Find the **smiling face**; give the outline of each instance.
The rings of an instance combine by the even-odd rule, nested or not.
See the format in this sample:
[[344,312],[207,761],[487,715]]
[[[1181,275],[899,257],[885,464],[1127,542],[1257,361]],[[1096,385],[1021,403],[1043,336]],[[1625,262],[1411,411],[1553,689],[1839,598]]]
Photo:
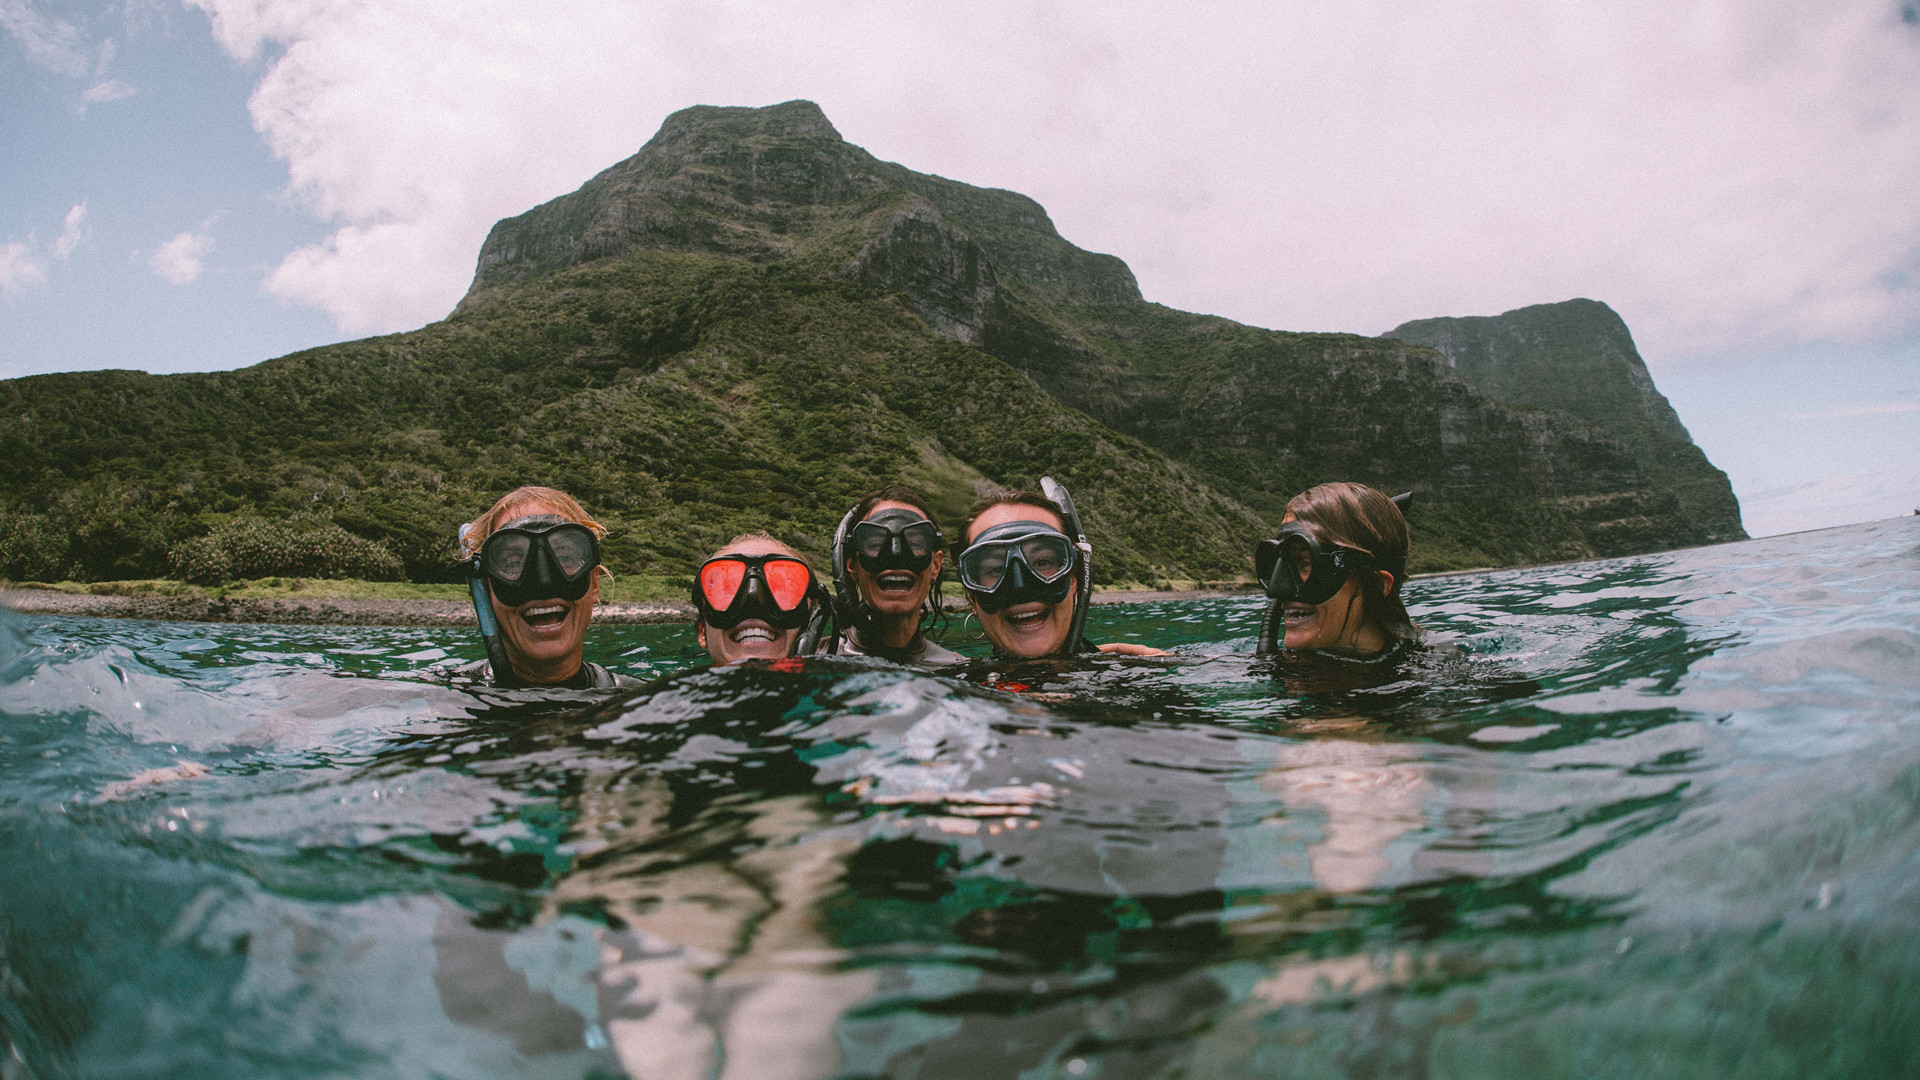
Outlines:
[[[724,630],[707,626],[703,621],[697,625],[696,634],[700,645],[707,650],[717,666],[753,659],[782,659],[789,656],[801,629],[776,629],[760,619],[747,619],[735,626]],[[783,554],[793,555],[792,550],[776,541],[747,537],[722,549],[714,555],[736,554],[751,555]]]
[[[936,550],[927,569],[917,573],[902,569],[885,570],[877,574],[868,572],[851,553],[847,558],[849,569],[860,595],[884,623],[895,623],[909,620],[917,627],[921,609],[943,566],[945,553]],[[904,510],[924,520],[924,513],[910,504],[897,501],[878,502],[863,520],[870,521],[885,510]]]
[[[1332,597],[1317,606],[1292,601],[1284,604],[1285,628],[1284,647],[1294,651],[1336,649],[1375,654],[1385,647],[1388,639],[1378,626],[1366,618],[1366,606],[1360,594],[1360,576],[1349,577]],[[1312,559],[1305,551],[1296,551],[1292,566],[1303,582],[1312,575]],[[1386,578],[1386,587],[1391,588],[1392,577],[1383,571],[1373,571]],[[1286,515],[1282,524],[1295,520],[1292,515]]]
[[[575,602],[553,597],[533,599],[516,606],[505,606],[496,596],[490,599],[515,676],[528,683],[560,683],[574,676],[581,666],[585,636],[598,596],[597,573],[583,596]],[[502,524],[530,515],[549,514],[569,517],[563,508],[540,502],[516,503],[497,517]]]
[[[974,614],[989,639],[1002,651],[1017,657],[1034,658],[1056,654],[1063,650],[1071,633],[1078,581],[1076,569],[1065,600],[1052,604],[1037,600],[1013,605],[995,614],[985,613],[970,592],[969,599]],[[1057,515],[1039,507],[1004,503],[988,507],[970,526],[965,540],[969,545],[983,532],[997,525],[1014,521],[1037,521],[1057,531],[1064,531],[1064,524]]]

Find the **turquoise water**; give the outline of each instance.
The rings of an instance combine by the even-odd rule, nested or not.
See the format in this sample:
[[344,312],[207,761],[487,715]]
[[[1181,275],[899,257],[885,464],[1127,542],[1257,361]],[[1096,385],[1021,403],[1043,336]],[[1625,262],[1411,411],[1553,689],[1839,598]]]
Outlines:
[[1901,520],[1665,555],[1415,581],[1415,618],[1459,643],[1390,673],[1254,663],[1255,598],[1103,607],[1089,633],[1175,647],[1175,660],[1100,660],[1076,668],[981,666],[953,680],[849,661],[702,671],[687,626],[596,628],[589,656],[655,682],[639,692],[538,695],[456,691],[407,673],[481,653],[453,631],[181,624],[0,616],[0,1077],[995,1076],[1879,1076],[1920,1072],[1920,521]]

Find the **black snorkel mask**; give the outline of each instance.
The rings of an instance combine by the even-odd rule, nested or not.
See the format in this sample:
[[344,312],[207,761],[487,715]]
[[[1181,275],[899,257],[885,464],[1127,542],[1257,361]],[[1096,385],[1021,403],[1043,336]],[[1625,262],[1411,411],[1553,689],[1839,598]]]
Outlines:
[[972,544],[956,554],[956,567],[960,581],[985,613],[995,614],[1017,604],[1039,601],[1050,605],[1065,601],[1073,585],[1071,577],[1077,563],[1076,550],[1068,536],[1039,521],[1022,520],[1001,523],[982,531]]
[[[877,631],[877,614],[860,594],[849,564],[855,561],[872,576],[891,571],[925,572],[945,541],[937,525],[919,512],[893,506],[873,514],[868,520],[853,522],[858,505],[848,511],[836,529],[832,550],[834,588],[833,609],[835,621],[841,630],[854,632],[867,650],[877,648],[872,642]],[[929,609],[938,609],[938,580],[928,597]],[[840,644],[836,634],[829,649],[837,653]]]
[[[512,520],[489,536],[477,555],[466,563],[469,590],[495,685],[506,687],[521,685],[512,667],[491,602],[496,595],[502,604],[513,608],[530,600],[558,598],[573,602],[585,596],[600,558],[596,536],[586,527],[555,515],[532,515]],[[461,525],[457,539],[463,548],[472,523]]]
[[1323,604],[1337,594],[1351,576],[1378,568],[1378,561],[1368,552],[1322,542],[1311,527],[1297,521],[1284,524],[1275,538],[1261,541],[1255,552],[1256,574],[1269,598],[1281,603]]
[[[1355,575],[1384,569],[1392,574],[1396,585],[1405,581],[1405,558],[1387,562],[1365,551],[1324,541],[1312,524],[1297,520],[1283,524],[1274,538],[1259,542],[1254,553],[1256,575],[1271,602],[1262,622],[1256,647],[1257,657],[1277,653],[1284,624],[1284,606],[1290,602],[1317,606],[1328,601]],[[1404,513],[1411,504],[1412,491],[1389,497],[1391,502]]]
[[730,553],[707,560],[696,573],[690,596],[702,623],[712,630],[730,631],[749,619],[758,619],[777,631],[801,629],[790,650],[790,657],[811,654],[824,632],[829,614],[828,596],[804,561],[782,553],[751,555]]
[[1041,477],[1041,492],[1059,508],[1067,530],[1064,534],[1043,523],[1032,521],[1006,522],[983,531],[970,546],[955,552],[955,567],[962,584],[984,613],[995,614],[1017,604],[1036,601],[1052,604],[1063,602],[1071,591],[1077,597],[1064,654],[1094,651],[1083,637],[1092,591],[1092,549],[1072,500],[1065,488],[1051,477]]
[[532,515],[514,519],[487,536],[476,561],[476,570],[488,580],[493,596],[506,606],[515,607],[535,600],[554,599],[576,602],[587,593],[601,558],[596,536],[587,527],[556,515]]

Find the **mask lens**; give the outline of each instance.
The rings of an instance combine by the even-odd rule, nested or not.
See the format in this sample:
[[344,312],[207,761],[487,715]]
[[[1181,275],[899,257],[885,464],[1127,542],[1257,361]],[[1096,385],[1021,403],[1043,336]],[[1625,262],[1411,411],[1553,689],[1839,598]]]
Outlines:
[[772,559],[763,564],[763,573],[769,590],[777,607],[784,612],[797,608],[804,601],[812,580],[811,572],[804,563],[791,559]]
[[546,536],[547,545],[564,577],[575,578],[591,568],[595,562],[592,537],[587,529],[576,527],[567,527],[551,530]]
[[485,546],[484,570],[491,576],[505,582],[518,582],[526,569],[532,539],[524,533],[508,532],[491,537]]
[[928,557],[938,546],[939,536],[938,530],[931,522],[923,521],[906,527],[902,533],[906,548],[915,558]]
[[961,568],[968,580],[965,584],[978,591],[991,591],[997,588],[1004,576],[1007,557],[1007,544],[990,544],[971,549],[962,555]]
[[884,527],[867,522],[861,522],[854,527],[855,550],[860,556],[870,560],[879,558],[888,550],[889,531]]
[[732,559],[719,559],[708,563],[700,570],[700,586],[706,598],[708,606],[718,611],[723,611],[730,607],[738,595],[746,574],[746,564]]
[[1021,542],[1021,553],[1024,561],[1029,569],[1042,580],[1049,583],[1059,578],[1068,568],[1067,551],[1060,541],[1050,537],[1037,537]]

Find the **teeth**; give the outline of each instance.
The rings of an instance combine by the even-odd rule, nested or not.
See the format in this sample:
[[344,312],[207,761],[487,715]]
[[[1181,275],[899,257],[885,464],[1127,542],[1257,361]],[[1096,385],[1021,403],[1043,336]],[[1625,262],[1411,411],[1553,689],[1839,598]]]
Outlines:
[[558,613],[564,613],[566,609],[561,605],[543,605],[527,609],[523,614],[524,619]]
[[750,641],[774,641],[774,636],[768,629],[756,628],[745,628],[735,631],[731,636],[736,643],[746,643]]

